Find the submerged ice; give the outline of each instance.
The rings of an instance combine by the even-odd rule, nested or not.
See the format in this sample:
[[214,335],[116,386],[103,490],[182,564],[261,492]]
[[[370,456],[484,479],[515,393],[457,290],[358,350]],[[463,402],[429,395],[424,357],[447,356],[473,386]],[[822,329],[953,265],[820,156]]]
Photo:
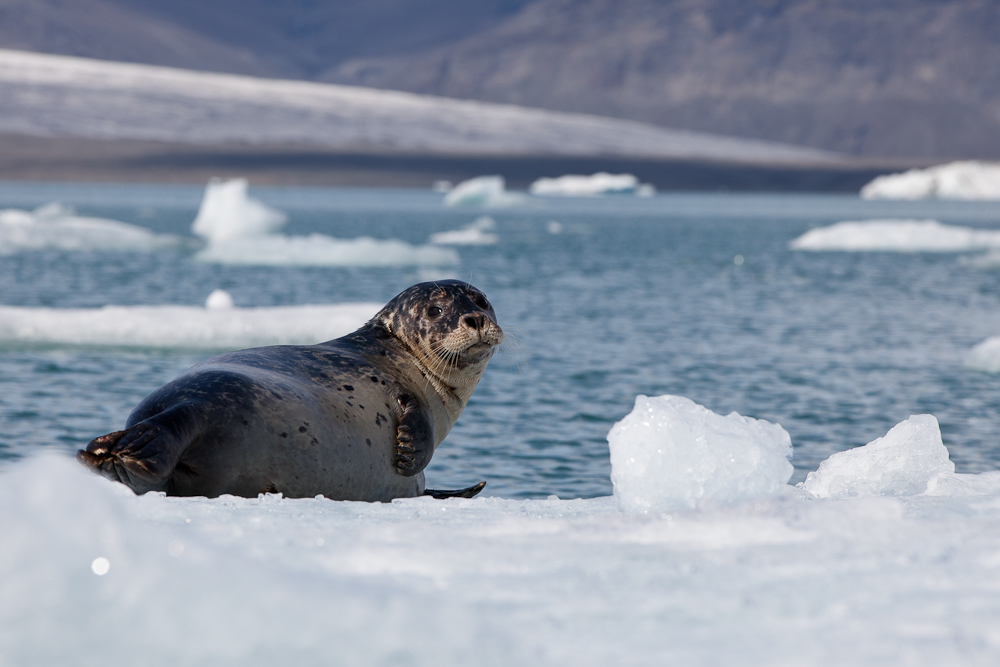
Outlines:
[[317,233],[301,236],[292,236],[279,233],[288,220],[285,214],[248,196],[248,183],[244,178],[225,181],[213,179],[207,187],[191,231],[206,240],[207,244],[196,256],[197,261],[233,265],[378,267],[401,266],[450,266],[458,263],[458,256],[453,250],[429,245],[416,246],[398,239],[381,240],[368,237],[341,239]]

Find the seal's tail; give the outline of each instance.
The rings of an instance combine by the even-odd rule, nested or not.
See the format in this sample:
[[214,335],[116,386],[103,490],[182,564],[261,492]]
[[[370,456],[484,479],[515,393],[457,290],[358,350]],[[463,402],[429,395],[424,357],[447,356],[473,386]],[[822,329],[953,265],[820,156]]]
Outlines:
[[100,436],[91,441],[85,450],[78,450],[76,457],[79,462],[110,480],[123,483],[139,494],[156,490],[164,490],[175,463],[168,454],[174,448],[162,441],[171,439],[170,435],[160,426],[144,422],[127,429]]

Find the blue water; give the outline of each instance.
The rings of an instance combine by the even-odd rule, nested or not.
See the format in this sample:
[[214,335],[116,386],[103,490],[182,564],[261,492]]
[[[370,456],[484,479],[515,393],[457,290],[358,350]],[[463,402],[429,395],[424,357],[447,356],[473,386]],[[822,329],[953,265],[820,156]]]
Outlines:
[[[240,306],[386,301],[411,283],[446,274],[471,281],[487,293],[513,343],[493,361],[470,404],[427,470],[428,485],[444,489],[487,480],[489,493],[507,497],[591,497],[611,493],[606,433],[631,408],[636,394],[682,394],[722,414],[731,411],[780,423],[792,434],[797,482],[833,452],[867,443],[913,413],[934,413],[960,473],[1000,469],[1000,377],[968,370],[961,363],[970,346],[1000,331],[1000,274],[963,266],[951,254],[806,253],[787,250],[788,241],[813,227],[843,220],[885,217],[926,218],[982,228],[1000,228],[998,204],[950,202],[864,202],[852,196],[664,194],[650,199],[541,200],[523,207],[489,211],[497,223],[498,245],[460,248],[461,265],[445,270],[220,266],[197,263],[180,250],[153,254],[36,252],[0,257],[0,304],[61,307],[155,304],[201,304],[213,288],[227,289]],[[120,428],[132,407],[147,394],[211,352],[24,347],[0,348],[0,459],[16,459],[44,447],[71,453],[99,434]],[[445,209],[439,195],[419,191],[252,187],[252,195],[289,213],[291,234],[319,232],[338,237],[372,236],[424,243],[431,233],[465,226],[482,211]],[[203,191],[197,187],[0,183],[0,207],[30,208],[53,200],[74,206],[80,213],[118,219],[166,233],[187,234]],[[562,223],[562,234],[547,232],[551,220]]]

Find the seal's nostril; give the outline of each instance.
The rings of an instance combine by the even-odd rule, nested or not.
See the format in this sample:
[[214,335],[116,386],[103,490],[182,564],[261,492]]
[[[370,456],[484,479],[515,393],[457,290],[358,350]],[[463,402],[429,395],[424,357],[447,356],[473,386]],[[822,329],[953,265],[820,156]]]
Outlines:
[[484,315],[480,314],[471,314],[464,317],[463,320],[464,324],[470,328],[475,329],[479,329],[484,328],[486,319]]

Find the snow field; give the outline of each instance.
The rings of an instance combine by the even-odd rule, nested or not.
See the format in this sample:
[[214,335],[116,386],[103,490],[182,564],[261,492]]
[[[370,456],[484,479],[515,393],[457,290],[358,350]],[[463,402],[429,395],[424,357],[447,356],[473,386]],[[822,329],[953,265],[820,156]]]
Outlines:
[[[436,665],[471,660],[488,665],[530,664],[583,665],[629,664],[992,665],[1000,651],[1000,473],[956,476],[942,466],[935,420],[925,415],[896,426],[884,439],[832,457],[818,472],[835,469],[852,493],[825,498],[817,481],[762,494],[763,485],[728,503],[635,515],[619,511],[613,497],[582,500],[409,499],[380,504],[260,496],[256,499],[139,497],[82,469],[63,455],[45,454],[0,469],[0,505],[6,528],[0,547],[0,624],[0,659],[9,664],[220,664],[327,664]],[[674,447],[689,448],[691,429],[703,425],[709,446],[767,449],[785,459],[780,427],[756,420],[707,414],[685,399],[661,396],[658,424],[678,421]],[[874,473],[904,470],[910,482],[933,475],[940,483],[922,493],[915,484],[870,485]],[[634,438],[620,445],[651,449],[649,438],[673,434],[654,425],[631,434],[617,427],[608,440]],[[773,478],[774,472],[744,459],[735,464],[749,477]],[[727,462],[702,447],[709,468],[725,478]],[[909,465],[929,453],[935,465]]]

